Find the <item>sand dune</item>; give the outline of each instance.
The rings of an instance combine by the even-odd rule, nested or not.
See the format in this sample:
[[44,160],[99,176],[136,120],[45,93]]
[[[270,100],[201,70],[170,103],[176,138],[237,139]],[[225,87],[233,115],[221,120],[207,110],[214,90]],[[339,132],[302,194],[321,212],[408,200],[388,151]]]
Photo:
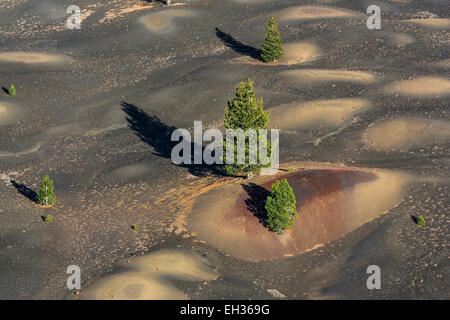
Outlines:
[[305,85],[317,83],[342,81],[356,83],[361,83],[366,84],[373,83],[377,81],[377,77],[373,74],[369,72],[363,71],[337,70],[323,69],[302,69],[298,70],[292,70],[281,72],[280,75],[285,78],[289,81],[294,84],[301,85]]
[[170,280],[174,279],[188,281],[198,281],[213,280],[217,278],[216,272],[205,264],[205,260],[195,254],[188,254],[181,251],[169,251],[167,250],[135,258],[130,264],[124,264],[123,267],[129,270],[122,273],[108,276],[95,283],[95,285],[82,292],[82,298],[88,299],[109,300],[136,300],[140,299],[145,300],[180,300],[187,299],[187,295],[173,285]]
[[176,29],[176,25],[173,19],[178,18],[193,17],[196,15],[196,11],[186,9],[170,9],[143,16],[138,20],[145,25],[148,30],[154,33],[160,34],[172,32]]
[[397,81],[387,86],[384,91],[389,94],[398,94],[403,96],[418,97],[428,97],[445,96],[450,95],[450,80],[446,78],[441,77],[429,76],[425,76],[409,80],[405,80]]
[[0,55],[0,62],[13,63],[36,64],[56,64],[58,65],[71,63],[72,59],[70,57],[58,54],[54,54],[38,52],[2,52]]
[[363,14],[359,12],[346,9],[342,8],[323,6],[296,6],[280,10],[275,14],[280,21],[293,21],[297,20],[318,19],[340,18],[351,17],[363,16]]
[[362,138],[368,146],[377,149],[387,151],[402,149],[408,150],[417,147],[421,147],[432,144],[444,144],[450,142],[450,123],[446,121],[429,119],[413,118],[404,117],[402,118],[386,120],[379,122],[367,129]]
[[[203,240],[225,253],[246,261],[256,261],[277,259],[300,254],[337,239],[354,230],[363,224],[382,215],[398,204],[402,198],[409,180],[408,176],[390,171],[320,166],[308,167],[304,164],[297,163],[293,172],[279,174],[275,177],[261,176],[247,184],[231,184],[218,190],[214,189],[200,197],[194,206],[193,211],[188,217],[190,228],[197,233],[199,239]],[[264,201],[274,180],[286,177],[295,193],[299,215],[292,228],[282,236],[276,234],[263,225],[264,218]]]
[[352,121],[354,115],[370,107],[370,103],[366,100],[357,98],[344,98],[337,99],[310,101],[302,103],[294,103],[278,106],[271,109],[270,126],[283,129],[319,129],[323,127],[332,128],[336,128],[344,124]]

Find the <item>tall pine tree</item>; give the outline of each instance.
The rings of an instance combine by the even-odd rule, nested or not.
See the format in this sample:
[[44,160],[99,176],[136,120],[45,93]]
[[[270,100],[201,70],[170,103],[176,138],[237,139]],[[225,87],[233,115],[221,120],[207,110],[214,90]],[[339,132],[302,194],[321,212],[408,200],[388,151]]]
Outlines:
[[275,20],[274,16],[271,16],[265,25],[265,31],[264,42],[261,49],[261,57],[264,62],[273,62],[281,58],[283,55],[282,43],[279,30],[277,21]]
[[268,221],[267,219],[268,224],[272,230],[280,234],[293,225],[294,219],[298,214],[296,211],[296,200],[292,188],[286,179],[279,181],[275,181],[272,185],[272,189],[270,194],[267,198],[265,206],[267,213]]
[[[259,136],[258,129],[267,129],[268,125],[270,112],[263,109],[263,98],[256,99],[253,88],[253,82],[248,79],[240,83],[240,87],[236,88],[235,96],[233,100],[228,100],[224,113],[224,125],[225,129],[230,129],[234,130],[241,129],[245,132],[249,129],[254,129],[257,134],[257,144],[266,143],[268,149],[267,156],[270,157],[270,144],[267,140],[267,136]],[[234,160],[235,164],[226,164],[225,169],[228,174],[233,174],[257,171],[261,168],[270,166],[270,164],[263,165],[258,162],[257,164],[250,164],[249,157],[249,150],[250,146],[249,139],[245,139],[245,164],[236,164],[237,148],[236,143],[228,146],[224,140],[224,159],[226,163],[226,148],[234,148]]]
[[50,180],[48,175],[47,175],[45,176],[44,176],[41,182],[41,185],[38,191],[37,195],[37,199],[39,203],[39,204],[44,205],[46,206],[55,204],[54,192],[53,189],[54,189],[53,182],[54,181]]

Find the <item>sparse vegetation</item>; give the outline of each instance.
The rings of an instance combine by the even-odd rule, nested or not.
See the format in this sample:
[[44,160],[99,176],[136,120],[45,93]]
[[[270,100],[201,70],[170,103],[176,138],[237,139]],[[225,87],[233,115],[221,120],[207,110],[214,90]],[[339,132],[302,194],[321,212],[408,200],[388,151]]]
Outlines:
[[132,229],[137,232],[138,230],[139,232],[139,226],[138,225],[134,225],[133,224]]
[[[269,116],[270,112],[263,109],[263,98],[256,99],[253,88],[253,82],[248,79],[240,83],[240,87],[236,88],[235,96],[233,100],[229,100],[224,112],[224,125],[225,129],[231,129],[236,130],[241,129],[245,132],[250,129],[255,129],[257,134],[257,144],[263,143],[267,143],[267,156],[270,157],[270,143],[267,139],[267,136],[260,136],[257,129],[268,129]],[[270,167],[270,162],[264,166],[261,163],[251,164],[249,160],[250,148],[249,138],[245,137],[245,164],[236,164],[237,154],[236,142],[231,146],[227,146],[225,139],[224,144],[224,162],[226,162],[226,151],[227,147],[234,148],[234,152],[235,164],[225,164],[224,168],[227,173],[233,175],[239,173],[255,172],[264,167]],[[259,154],[256,158],[259,159]]]
[[11,85],[8,91],[9,96],[16,96],[16,90],[14,85]]
[[54,191],[53,181],[49,179],[49,175],[45,175],[41,181],[41,185],[37,193],[37,197],[38,203],[42,205],[47,206],[55,204]]
[[268,224],[272,230],[280,234],[292,226],[294,222],[294,218],[298,216],[296,209],[296,200],[292,188],[286,179],[274,182],[272,185],[272,190],[266,201],[265,208],[267,212]]
[[261,49],[261,57],[263,61],[267,63],[269,62],[273,62],[279,59],[283,56],[282,42],[276,19],[272,16],[268,20],[265,25],[265,31],[264,42]]
[[421,226],[425,225],[425,217],[424,219],[423,215],[419,215],[417,218],[417,223],[420,227]]
[[293,166],[291,165],[286,169],[290,172],[293,171]]
[[51,215],[47,215],[44,217],[44,221],[47,223],[52,223],[53,221],[53,219]]

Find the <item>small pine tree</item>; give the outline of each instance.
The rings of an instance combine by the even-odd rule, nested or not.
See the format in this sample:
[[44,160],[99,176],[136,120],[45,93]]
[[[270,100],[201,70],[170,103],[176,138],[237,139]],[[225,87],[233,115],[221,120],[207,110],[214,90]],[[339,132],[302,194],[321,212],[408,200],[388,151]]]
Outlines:
[[[246,81],[240,83],[240,87],[236,88],[235,96],[233,100],[228,100],[228,102],[224,112],[224,128],[233,130],[242,129],[244,132],[249,129],[255,129],[257,133],[257,141],[258,145],[265,138],[268,147],[267,156],[270,157],[270,144],[266,136],[259,136],[258,129],[267,129],[269,120],[270,111],[263,111],[263,98],[257,99],[255,96],[253,88],[253,82],[248,79]],[[256,171],[263,167],[269,167],[270,163],[266,165],[256,164],[250,164],[248,159],[249,153],[249,142],[246,138],[246,159],[245,164],[225,164],[225,171],[229,174],[235,174],[239,172],[251,172]],[[224,162],[226,162],[226,141],[224,138]],[[228,147],[235,149],[235,160],[237,152],[236,144]]]
[[423,215],[419,215],[417,218],[417,223],[420,227],[421,226],[425,225],[425,217],[424,219]]
[[52,223],[53,221],[52,216],[50,215],[46,215],[44,219],[45,222],[48,223]]
[[14,85],[11,85],[8,91],[9,96],[16,96],[16,92],[15,87]]
[[293,190],[286,179],[279,181],[275,181],[272,185],[272,190],[266,201],[265,208],[267,212],[268,224],[272,230],[280,234],[285,230],[292,226],[294,222],[294,218],[298,216],[296,209],[296,199]]
[[138,230],[139,232],[139,226],[138,225],[134,225],[133,224],[132,229],[137,232]]
[[278,24],[273,15],[265,24],[265,31],[264,42],[261,49],[261,57],[264,62],[273,62],[279,59],[283,56],[282,41],[280,35],[279,29],[278,28]]
[[44,176],[41,182],[41,185],[38,191],[37,196],[37,197],[39,204],[47,206],[49,205],[53,205],[55,202],[54,193],[53,188],[54,190],[53,182],[54,181],[50,180],[48,175],[47,175],[45,176]]

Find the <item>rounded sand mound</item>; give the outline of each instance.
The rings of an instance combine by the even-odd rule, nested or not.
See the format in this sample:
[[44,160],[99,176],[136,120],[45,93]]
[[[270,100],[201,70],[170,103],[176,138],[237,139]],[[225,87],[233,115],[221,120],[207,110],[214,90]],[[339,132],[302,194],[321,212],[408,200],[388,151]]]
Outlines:
[[193,255],[189,255],[180,251],[164,251],[135,258],[130,264],[124,264],[123,267],[129,270],[119,274],[107,276],[97,282],[91,287],[82,292],[82,298],[88,299],[109,300],[166,300],[177,299],[175,300],[187,299],[188,296],[171,284],[170,280],[173,279],[189,281],[196,281],[213,280],[217,278],[215,271],[206,265],[203,258]]
[[21,119],[22,113],[21,108],[19,108],[19,106],[11,104],[11,103],[0,101],[0,125],[3,125],[12,123]]
[[342,8],[323,6],[295,6],[278,11],[275,15],[281,21],[307,20],[308,19],[320,19],[341,18],[350,17],[365,16],[361,13],[356,11],[349,10]]
[[[404,187],[407,181],[406,176],[392,172],[348,168],[316,167],[270,176],[261,176],[245,184],[230,184],[224,187],[214,189],[200,196],[194,204],[192,213],[188,215],[188,223],[197,236],[223,252],[245,261],[255,261],[284,258],[288,256],[297,255],[337,239],[354,230],[363,224],[385,213],[399,203],[403,196]],[[264,207],[271,185],[274,181],[286,177],[294,191],[297,201],[297,210],[299,214],[292,228],[284,235],[279,235],[269,230],[265,225],[266,213]]]
[[186,9],[169,9],[143,16],[138,20],[143,24],[144,24],[149,31],[160,34],[172,32],[177,28],[173,20],[176,18],[180,18],[193,17],[197,15],[194,11]]
[[449,59],[445,59],[438,61],[432,63],[431,66],[439,68],[450,68],[450,57]]
[[390,42],[398,47],[403,47],[411,43],[415,42],[415,38],[411,35],[406,33],[398,32],[388,32],[387,35]]
[[385,88],[385,92],[389,94],[398,94],[403,96],[416,97],[430,97],[445,96],[450,95],[450,80],[442,77],[437,77],[427,76],[409,80],[403,80],[394,82]]
[[121,167],[113,170],[110,174],[111,176],[124,179],[138,177],[147,174],[150,170],[151,172],[151,166],[144,164],[133,164],[135,165],[130,165]]
[[70,57],[62,55],[37,52],[2,52],[0,55],[0,62],[11,63],[34,64],[56,64],[58,65],[71,63],[72,59]]
[[370,103],[366,100],[357,98],[344,98],[338,99],[310,101],[303,103],[294,103],[281,105],[271,109],[270,126],[282,129],[294,129],[298,128],[307,129],[319,129],[323,127],[332,128],[336,128],[352,121],[354,116],[370,107]]
[[379,122],[367,129],[363,136],[365,143],[371,147],[380,150],[389,151],[402,149],[407,150],[432,144],[444,144],[450,142],[450,123],[446,121],[415,118],[397,118],[399,119],[387,120]]
[[404,21],[409,22],[423,26],[435,29],[446,29],[450,28],[450,19],[446,18],[437,18],[435,19],[414,19],[406,20]]
[[369,72],[363,71],[335,70],[323,69],[302,69],[300,70],[290,70],[281,72],[280,74],[282,77],[286,77],[288,81],[294,84],[299,85],[306,85],[318,83],[331,82],[336,82],[340,81],[367,84],[372,83],[378,81],[375,75]]
[[243,63],[263,65],[269,66],[284,65],[291,65],[308,63],[318,59],[322,55],[320,48],[316,44],[309,42],[296,42],[292,43],[283,44],[283,57],[277,61],[273,63],[264,63],[263,61],[255,59],[249,56],[242,56],[231,60],[232,62],[239,63]]

